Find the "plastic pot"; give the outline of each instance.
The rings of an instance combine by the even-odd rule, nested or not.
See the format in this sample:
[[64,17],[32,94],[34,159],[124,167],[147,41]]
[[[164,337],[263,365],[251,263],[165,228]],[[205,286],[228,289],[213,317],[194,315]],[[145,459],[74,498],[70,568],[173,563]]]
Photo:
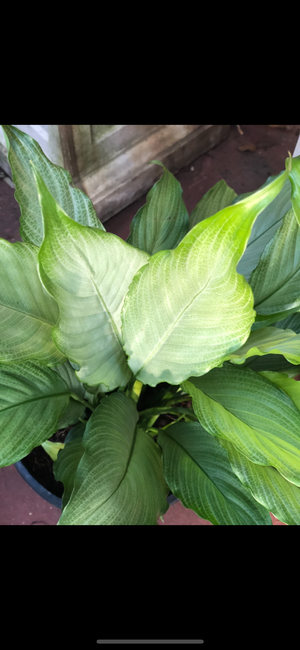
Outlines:
[[[62,499],[53,494],[41,485],[28,471],[23,464],[22,461],[18,461],[15,465],[16,469],[29,486],[38,494],[52,505],[57,506],[60,510],[62,507]],[[173,505],[176,502],[180,500],[170,493],[167,499],[169,505]]]
[[37,493],[43,498],[51,504],[61,509],[62,507],[62,499],[53,494],[41,485],[29,472],[25,467],[22,462],[23,461],[18,461],[15,466],[19,473],[28,485]]

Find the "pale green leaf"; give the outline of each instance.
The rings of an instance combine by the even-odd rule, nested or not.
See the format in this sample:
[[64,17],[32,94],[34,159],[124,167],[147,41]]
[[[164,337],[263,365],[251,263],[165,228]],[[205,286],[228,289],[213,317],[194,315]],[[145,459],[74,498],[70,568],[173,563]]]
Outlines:
[[237,196],[234,190],[230,188],[224,180],[220,180],[207,192],[204,195],[192,211],[189,218],[189,229],[191,229],[198,223],[222,210],[232,204],[235,197]]
[[273,525],[269,513],[253,499],[249,490],[245,489],[232,470],[227,454],[217,439],[210,435],[200,424],[196,423],[182,423],[174,424],[158,434],[158,442],[163,452],[163,468],[165,479],[173,494],[179,498],[184,506],[192,510],[199,516],[216,525]]
[[261,356],[269,354],[282,354],[289,363],[296,364],[300,364],[300,336],[288,329],[282,330],[278,328],[270,327],[257,330],[251,333],[245,344],[240,348],[229,355],[228,358],[232,363],[241,364],[248,358],[256,355]]
[[[250,196],[255,192],[255,190],[250,192],[239,194],[241,195],[236,196],[232,202],[232,206],[233,205]],[[273,175],[267,178],[267,180],[257,189],[262,189],[268,185],[276,179],[278,175]],[[290,183],[286,182],[286,185],[290,187]],[[281,172],[282,175],[285,172]]]
[[53,365],[61,364],[65,358],[55,345],[51,336],[51,332],[58,319],[58,307],[54,299],[46,290],[41,282],[38,272],[38,248],[30,244],[18,242],[13,244],[0,238],[0,361],[7,363],[17,363],[28,360],[35,360],[44,365]]
[[300,156],[291,159],[290,164],[290,168],[289,177],[291,184],[292,189],[291,196],[292,205],[294,209],[297,220],[300,226]]
[[127,240],[128,243],[146,252],[151,255],[161,250],[172,249],[176,247],[188,231],[189,225],[189,217],[186,208],[182,199],[182,189],[180,184],[173,175],[160,161],[150,161],[162,166],[164,171],[162,177],[156,182],[147,195],[146,200],[146,205],[141,207],[133,219],[130,226],[130,234]]
[[278,519],[282,522],[291,525],[300,525],[300,488],[283,478],[276,469],[272,467],[259,465],[251,462],[228,441],[223,439],[221,443],[227,451],[230,462],[233,470],[239,479],[247,489],[249,489],[254,498]]
[[261,257],[258,265],[251,275],[249,282],[254,294],[254,306],[257,313],[264,318],[289,310],[298,311],[300,306],[300,229],[293,208],[284,217],[282,224],[266,247]]
[[119,386],[125,386],[129,381],[131,374],[122,345],[120,314],[125,296],[132,279],[141,266],[147,263],[148,257],[146,253],[132,247],[113,234],[82,226],[71,220],[61,209],[49,192],[37,170],[35,172],[45,225],[45,237],[39,253],[40,273],[44,285],[59,305],[60,315],[58,323],[53,329],[52,334],[55,344],[70,360],[80,366],[77,375],[81,382],[93,385],[104,384],[107,390],[112,390]]
[[244,250],[256,217],[281,189],[286,176],[282,175],[267,187],[236,205],[228,207],[196,225],[186,236],[174,251],[162,251],[152,256],[147,264],[134,277],[125,300],[122,315],[122,332],[129,365],[135,376],[144,383],[154,387],[158,382],[167,381],[171,384],[178,384],[192,374],[201,375],[220,364],[227,355],[247,341],[255,315],[253,308],[253,295],[251,289],[243,277],[236,272],[236,265]]
[[42,215],[35,181],[30,160],[34,163],[55,199],[67,215],[76,222],[103,230],[106,230],[99,220],[90,199],[79,189],[72,185],[72,178],[68,171],[52,163],[43,152],[40,146],[35,140],[12,125],[2,125],[8,146],[8,159],[12,172],[12,177],[16,188],[15,197],[19,204],[21,213],[20,222],[20,234],[23,240],[40,246],[43,240],[44,232]]
[[241,369],[229,364],[221,368],[216,368],[203,377],[193,377],[183,383],[183,387],[192,398],[194,412],[202,426],[211,434],[229,441],[251,461],[260,465],[269,465],[275,468],[288,480],[300,486],[300,413],[294,402],[287,394],[268,379],[247,368]]
[[300,412],[300,382],[296,381],[292,378],[288,377],[285,373],[276,372],[272,371],[261,371],[259,374],[267,379],[273,383],[279,388],[285,392],[294,403]]
[[[256,267],[263,252],[266,246],[282,223],[283,218],[291,207],[291,184],[287,178],[280,192],[272,202],[261,212],[252,229],[246,249],[237,266],[237,272],[243,275],[248,281],[252,272]],[[235,199],[234,204],[243,199],[253,195],[255,193],[250,193],[239,196]],[[276,176],[272,177],[263,185],[261,189],[266,187],[278,177]]]
[[47,440],[44,442],[40,444],[53,461],[54,461],[58,458],[57,457],[59,450],[64,448],[64,443],[54,442]]
[[62,500],[62,509],[64,509],[70,498],[74,485],[74,479],[78,465],[84,453],[84,448],[82,444],[82,440],[85,429],[85,425],[83,423],[79,423],[71,429],[66,437],[63,450],[59,452],[53,466],[53,471],[56,481],[59,481],[63,483],[64,489]]
[[49,368],[40,366],[30,361],[18,364],[0,366],[0,467],[7,466],[15,463],[30,453],[32,449],[40,445],[52,436],[58,430],[58,423],[68,405],[70,392],[66,384],[58,374]]
[[105,397],[89,419],[82,441],[84,453],[78,465],[74,480],[74,489],[59,521],[58,525],[156,525],[158,518],[168,510],[167,497],[169,490],[163,477],[161,450],[148,434],[137,427],[138,415],[134,401],[126,397],[121,391]]

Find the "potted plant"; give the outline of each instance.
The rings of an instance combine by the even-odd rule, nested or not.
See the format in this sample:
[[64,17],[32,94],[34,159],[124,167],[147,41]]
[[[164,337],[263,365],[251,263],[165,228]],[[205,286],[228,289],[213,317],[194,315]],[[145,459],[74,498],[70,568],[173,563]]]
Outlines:
[[[188,216],[179,182],[161,163],[163,174],[147,195],[147,203],[136,213],[127,242],[104,230],[87,196],[72,184],[69,172],[51,163],[34,140],[13,126],[3,126],[20,211],[20,234],[23,241],[12,244],[1,239],[0,330],[0,466],[18,463],[40,445],[52,457],[54,476],[63,485],[62,510],[58,525],[155,525],[169,507],[167,497],[170,491],[188,508],[216,525],[272,525],[270,512],[286,524],[300,524],[300,384],[293,379],[300,371],[300,294],[298,282],[300,271],[300,158],[287,158],[284,171],[270,179],[257,191],[239,197],[223,180],[210,189]],[[67,434],[63,442],[53,439],[63,428]]]

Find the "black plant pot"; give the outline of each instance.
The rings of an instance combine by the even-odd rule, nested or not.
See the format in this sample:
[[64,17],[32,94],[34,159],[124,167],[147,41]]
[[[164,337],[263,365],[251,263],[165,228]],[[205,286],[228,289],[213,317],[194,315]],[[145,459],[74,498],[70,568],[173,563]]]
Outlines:
[[45,488],[31,475],[22,462],[23,461],[19,461],[14,465],[18,471],[27,484],[37,493],[43,498],[51,504],[61,509],[62,505],[62,499],[53,494]]
[[[29,472],[25,467],[21,460],[14,464],[16,468],[22,477],[31,488],[38,494],[52,505],[57,506],[60,510],[62,507],[62,499],[53,494],[41,485]],[[176,502],[180,500],[170,493],[167,498],[169,505],[172,505]]]

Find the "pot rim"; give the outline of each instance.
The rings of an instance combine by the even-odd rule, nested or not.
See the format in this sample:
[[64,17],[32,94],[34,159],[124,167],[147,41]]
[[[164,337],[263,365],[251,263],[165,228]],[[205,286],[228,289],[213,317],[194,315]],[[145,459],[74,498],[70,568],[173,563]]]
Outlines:
[[[25,481],[34,491],[51,504],[62,510],[62,499],[58,497],[49,491],[40,484],[30,473],[26,468],[21,460],[14,464],[17,470],[22,477]],[[167,498],[167,502],[172,505],[180,500],[171,493]]]
[[52,505],[57,506],[61,511],[62,505],[62,499],[58,497],[49,491],[45,488],[31,475],[22,462],[21,460],[15,463],[16,469],[28,485],[38,494]]

